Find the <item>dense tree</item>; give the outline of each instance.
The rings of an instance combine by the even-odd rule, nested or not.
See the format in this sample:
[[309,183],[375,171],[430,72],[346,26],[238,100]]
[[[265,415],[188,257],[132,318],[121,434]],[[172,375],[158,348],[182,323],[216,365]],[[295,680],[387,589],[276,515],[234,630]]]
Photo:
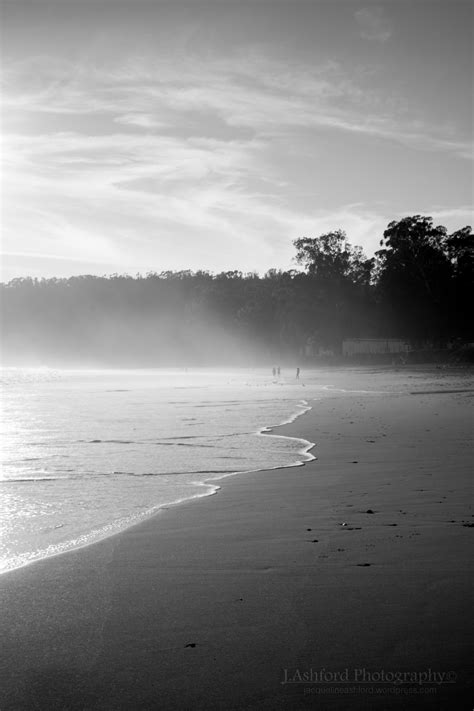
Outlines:
[[316,326],[314,336],[321,345],[330,345],[338,342],[346,335],[363,335],[359,331],[371,332],[367,322],[372,314],[372,301],[370,293],[370,284],[373,260],[366,258],[361,248],[351,246],[344,231],[339,230],[324,234],[316,238],[302,238],[294,242],[297,251],[296,261],[304,266],[310,279],[307,283],[304,303],[312,303],[313,318]]
[[3,362],[132,365],[246,363],[299,358],[307,343],[338,350],[344,337],[402,336],[423,341],[474,340],[472,313],[474,273],[474,237],[468,226],[449,235],[444,227],[434,226],[432,218],[416,215],[388,224],[375,259],[367,259],[360,248],[351,246],[342,230],[295,241],[296,260],[303,270],[269,271],[263,276],[232,271],[216,274],[203,271],[150,272],[145,276],[114,275],[103,277],[86,275],[67,279],[16,279],[1,285]]
[[293,241],[297,251],[296,258],[297,263],[304,265],[308,273],[317,277],[328,283],[345,280],[358,282],[370,279],[370,273],[373,262],[365,257],[361,248],[350,245],[344,231],[339,230],[322,235],[316,238],[303,238]]
[[451,335],[463,338],[472,337],[474,320],[473,316],[474,254],[474,235],[470,227],[468,226],[449,235],[445,240],[446,253],[451,265],[451,281],[449,291],[449,301],[451,317]]
[[470,273],[471,281],[468,286],[469,263],[468,246],[473,243],[469,238],[471,228],[466,228],[448,238],[446,227],[433,225],[433,218],[416,215],[389,224],[381,242],[382,249],[377,252],[376,282],[379,297],[389,324],[399,335],[437,340],[456,335],[459,330],[459,314],[455,311],[454,295],[463,280],[463,298],[468,298],[468,291],[472,291],[472,268]]

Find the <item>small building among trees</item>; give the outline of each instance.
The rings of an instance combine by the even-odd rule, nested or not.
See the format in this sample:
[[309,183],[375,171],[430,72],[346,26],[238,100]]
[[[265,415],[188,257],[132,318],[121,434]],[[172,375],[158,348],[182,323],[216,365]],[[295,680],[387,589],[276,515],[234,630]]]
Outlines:
[[414,349],[408,341],[402,339],[392,338],[385,339],[379,338],[355,338],[353,339],[345,339],[342,344],[342,354],[346,357],[352,357],[362,355],[386,355],[407,353]]

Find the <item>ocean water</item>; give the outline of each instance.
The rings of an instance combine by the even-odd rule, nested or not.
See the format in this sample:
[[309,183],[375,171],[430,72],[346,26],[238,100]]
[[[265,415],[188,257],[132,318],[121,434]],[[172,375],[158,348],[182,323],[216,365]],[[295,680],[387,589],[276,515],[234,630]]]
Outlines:
[[92,542],[131,525],[172,503],[216,492],[221,477],[244,471],[296,465],[313,458],[309,441],[272,434],[268,428],[294,419],[309,408],[303,383],[295,380],[293,371],[276,379],[268,371],[184,370],[114,370],[76,371],[10,368],[1,370],[1,392],[0,571],[4,572],[32,561]]

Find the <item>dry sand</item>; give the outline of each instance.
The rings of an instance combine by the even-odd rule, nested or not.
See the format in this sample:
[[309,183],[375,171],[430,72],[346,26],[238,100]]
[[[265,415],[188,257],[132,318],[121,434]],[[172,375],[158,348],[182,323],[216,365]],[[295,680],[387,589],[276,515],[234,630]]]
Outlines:
[[[313,403],[313,410],[278,433],[304,437],[316,443],[316,460],[302,467],[239,475],[225,480],[217,495],[171,508],[144,523],[97,544],[2,575],[2,676],[0,709],[202,710],[219,709],[471,709],[473,700],[470,671],[472,652],[471,597],[473,580],[469,546],[472,540],[472,387],[466,379],[416,377],[411,381],[397,374],[391,380],[404,383],[401,394],[336,393]],[[430,670],[442,684],[381,683],[379,673],[426,673]],[[306,684],[304,672],[320,673],[324,667],[327,681],[339,672],[340,682]],[[369,378],[373,389],[386,377],[376,374]]]

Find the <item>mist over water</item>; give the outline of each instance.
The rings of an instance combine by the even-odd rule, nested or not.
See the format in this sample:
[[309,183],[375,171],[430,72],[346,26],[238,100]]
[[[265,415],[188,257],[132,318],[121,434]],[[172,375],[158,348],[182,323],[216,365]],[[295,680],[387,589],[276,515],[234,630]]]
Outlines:
[[269,298],[273,285],[272,277],[263,282],[254,274],[244,276],[236,271],[215,275],[205,272],[186,272],[151,274],[145,276],[113,275],[109,277],[84,276],[67,279],[18,279],[6,284],[0,284],[0,324],[2,335],[2,363],[7,366],[69,368],[211,367],[232,364],[238,367],[262,364],[273,358],[272,353],[293,353],[295,349],[294,329],[283,338],[285,328],[270,306]]
[[293,369],[275,379],[269,370],[64,370],[7,368],[2,370],[2,412],[0,569],[4,570],[90,542],[132,524],[167,504],[212,493],[217,489],[212,480],[237,472],[292,465],[311,458],[307,441],[259,433],[266,428],[286,421],[306,410],[304,383],[295,382]]

